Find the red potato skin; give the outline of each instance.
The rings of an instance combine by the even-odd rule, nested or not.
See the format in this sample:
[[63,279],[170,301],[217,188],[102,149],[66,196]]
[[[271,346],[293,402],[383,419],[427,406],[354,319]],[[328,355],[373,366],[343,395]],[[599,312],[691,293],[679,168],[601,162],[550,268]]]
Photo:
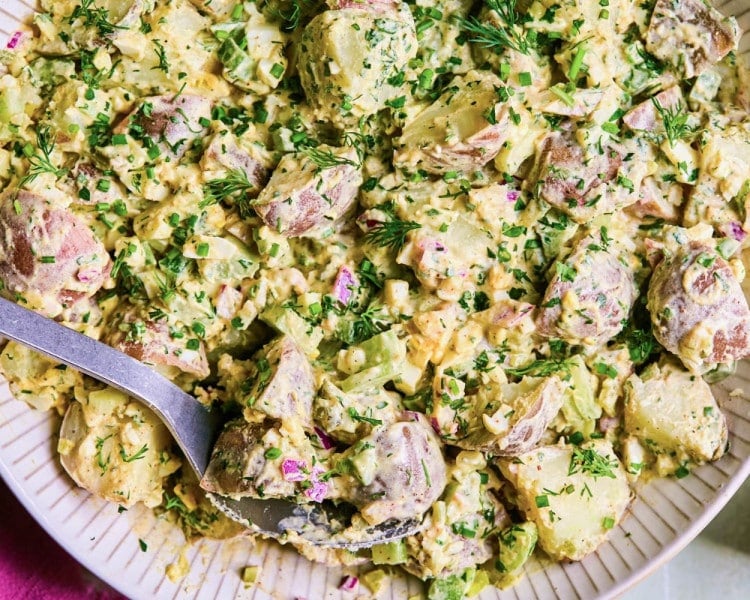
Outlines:
[[[187,94],[183,94],[176,98],[172,96],[153,96],[144,98],[142,102],[114,128],[113,133],[129,133],[133,127],[142,128],[144,136],[149,138],[157,145],[164,156],[174,159],[179,159],[185,154],[194,140],[205,134],[206,128],[200,122],[200,118],[211,119],[211,101],[201,96]],[[152,106],[150,114],[146,116],[143,109],[147,104]]]
[[639,190],[637,202],[624,209],[631,215],[641,219],[647,217],[661,219],[669,223],[678,223],[681,213],[680,208],[684,200],[682,186],[678,184],[661,182],[654,177],[647,177],[643,181]]
[[127,334],[116,327],[110,327],[111,334],[104,340],[110,345],[116,349],[144,363],[168,367],[175,367],[186,373],[202,378],[207,377],[210,373],[208,362],[202,341],[198,350],[197,359],[191,352],[188,356],[183,353],[184,347],[184,339],[175,339],[170,334],[169,327],[166,322],[139,318],[135,311],[127,311],[120,318],[119,324],[131,324],[139,321],[143,323],[145,330],[144,334],[138,339],[130,339]]
[[256,196],[265,185],[269,176],[269,170],[259,161],[233,143],[227,143],[222,137],[217,135],[211,141],[204,153],[201,165],[203,169],[207,169],[206,163],[210,161],[216,162],[231,170],[240,170],[244,172],[252,187],[247,193],[251,196]]
[[[663,60],[668,60],[684,70],[685,77],[689,78],[699,74],[711,63],[716,63],[737,46],[737,32],[727,23],[722,14],[702,0],[657,0],[653,10],[649,27],[646,35],[647,49]],[[667,41],[659,35],[659,28],[668,21],[667,30],[677,28],[684,24],[694,25],[700,34],[694,40],[694,45],[678,45],[663,42]]]
[[265,224],[286,237],[315,236],[330,227],[354,205],[362,178],[360,169],[350,164],[339,164],[330,168],[319,169],[311,181],[304,179],[304,185],[279,192],[279,180],[296,167],[297,156],[287,155],[283,157],[267,185],[253,205],[255,211]]
[[247,397],[253,399],[247,410],[259,411],[274,419],[293,419],[299,421],[308,430],[313,430],[312,413],[312,405],[317,389],[312,368],[306,356],[293,340],[287,335],[270,342],[256,357],[256,366],[263,359],[267,360],[269,372],[267,376],[260,370],[256,376],[255,383]]
[[438,439],[425,417],[418,413],[408,413],[412,416],[393,424],[366,438],[374,444],[377,454],[378,473],[373,482],[359,491],[353,502],[360,507],[364,518],[372,525],[391,519],[407,519],[423,514],[442,493],[447,481],[447,470]]
[[674,86],[657,94],[652,98],[640,103],[627,112],[623,117],[623,121],[630,129],[648,131],[652,132],[656,129],[657,121],[661,120],[654,101],[658,102],[661,107],[666,110],[676,110],[678,106],[682,103],[682,93],[679,86]]
[[539,161],[538,181],[539,195],[550,204],[576,218],[579,212],[583,213],[584,205],[597,195],[599,187],[615,178],[622,163],[622,158],[618,152],[608,147],[603,154],[598,154],[587,160],[584,157],[583,149],[568,136],[560,132],[556,132],[547,136],[542,145]]
[[[9,191],[0,197],[0,276],[7,294],[22,294],[32,291],[44,296],[50,296],[62,301],[70,301],[93,295],[102,287],[109,274],[111,262],[104,246],[81,220],[65,209],[56,208],[40,196],[23,190]],[[43,262],[42,257],[51,257],[48,262]]]
[[[711,350],[704,358],[704,366],[735,361],[750,355],[750,310],[742,290],[729,265],[712,247],[700,242],[691,242],[672,257],[664,258],[655,268],[648,291],[648,307],[651,314],[654,336],[668,351],[680,356],[680,343],[695,327],[703,323],[720,324],[713,336]],[[685,272],[703,255],[713,262],[691,281],[689,289],[685,288]],[[724,286],[724,290],[714,302],[706,296],[718,281]],[[699,300],[693,299],[690,295],[696,296]]]
[[[637,292],[632,272],[623,265],[613,253],[602,249],[593,250],[589,247],[602,247],[601,237],[590,235],[581,240],[565,263],[577,270],[571,282],[558,271],[551,279],[540,307],[536,322],[539,333],[547,337],[559,337],[574,341],[588,339],[597,344],[604,343],[620,331],[632,308]],[[563,312],[562,304],[564,296],[569,293],[575,294],[580,304],[589,309],[563,323],[561,319]],[[596,314],[589,314],[591,307],[596,307]]]
[[240,418],[226,423],[213,449],[209,464],[200,482],[200,487],[209,492],[240,497],[288,497],[294,495],[295,484],[275,475],[279,470],[268,467],[268,460],[264,455],[263,439],[269,429],[261,424],[250,424]]

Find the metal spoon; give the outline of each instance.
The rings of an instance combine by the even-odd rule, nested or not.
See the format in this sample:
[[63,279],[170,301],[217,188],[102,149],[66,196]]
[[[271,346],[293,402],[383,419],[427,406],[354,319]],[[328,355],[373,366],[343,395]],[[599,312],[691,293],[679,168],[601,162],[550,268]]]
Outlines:
[[[223,425],[219,412],[208,410],[193,397],[144,364],[108,346],[0,297],[0,334],[74,368],[135,398],[152,410],[164,423],[183,452],[187,462],[200,479],[206,470],[213,446]],[[208,494],[215,506],[234,520],[261,534],[283,540],[291,533],[319,546],[348,548],[354,550],[394,540],[414,533],[419,529],[420,521],[416,519],[402,521],[390,520],[376,526],[362,529],[349,526],[349,511],[330,502],[301,504],[281,499],[235,499],[215,494]]]

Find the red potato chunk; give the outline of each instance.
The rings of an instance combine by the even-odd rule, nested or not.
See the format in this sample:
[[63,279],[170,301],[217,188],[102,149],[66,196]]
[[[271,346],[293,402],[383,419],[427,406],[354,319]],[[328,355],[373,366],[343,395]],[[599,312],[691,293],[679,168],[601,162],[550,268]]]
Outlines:
[[683,105],[683,96],[679,86],[674,86],[657,94],[651,98],[637,105],[627,112],[623,117],[623,121],[630,129],[654,132],[658,124],[662,119],[657,108],[656,103],[666,111],[676,111]]
[[255,358],[256,371],[253,383],[245,399],[245,417],[250,421],[256,421],[258,413],[274,419],[295,421],[307,429],[312,430],[312,407],[317,387],[311,365],[303,352],[290,336],[284,336],[269,343]]
[[132,137],[146,141],[145,145],[158,147],[161,156],[179,160],[187,151],[193,141],[204,135],[206,127],[203,123],[211,118],[211,101],[205,97],[183,93],[176,98],[171,95],[145,97],[132,112],[121,121],[113,131],[116,135],[128,133]]
[[202,379],[210,375],[210,370],[202,341],[196,351],[186,347],[187,337],[174,338],[171,332],[169,324],[164,320],[155,321],[141,316],[137,309],[129,307],[115,314],[115,321],[109,329],[110,333],[105,339],[106,343],[140,361],[151,365],[168,376],[175,376],[182,372],[190,374]]
[[423,415],[416,413],[407,413],[403,420],[382,428],[360,441],[359,446],[365,448],[354,460],[359,464],[368,463],[371,468],[365,477],[364,486],[358,489],[351,501],[358,506],[363,517],[372,526],[390,519],[407,519],[421,516],[441,496],[447,481],[447,469],[437,436]]
[[0,197],[0,277],[5,294],[23,296],[30,306],[50,316],[59,314],[64,305],[76,300],[91,296],[100,289],[108,277],[111,267],[110,258],[104,246],[82,220],[67,210],[53,206],[41,196],[22,190],[16,192],[9,190]]
[[264,223],[286,237],[318,237],[331,230],[335,224],[355,203],[359,188],[363,180],[355,149],[346,147],[332,147],[320,145],[316,150],[317,155],[330,156],[333,166],[321,166],[304,152],[291,153],[284,156],[274,171],[269,182],[253,204],[254,210]]
[[670,223],[677,223],[681,215],[680,209],[684,201],[683,187],[677,183],[667,182],[657,177],[645,177],[640,188],[637,202],[626,209],[628,213],[635,217],[642,219],[646,217],[650,217]]
[[265,456],[266,449],[274,447],[276,440],[280,438],[278,431],[264,429],[262,425],[248,423],[241,419],[237,419],[226,424],[213,448],[209,464],[200,483],[201,488],[210,492],[237,497],[273,497],[292,497],[295,491],[295,484],[281,477],[278,465],[274,466]]
[[697,76],[711,64],[717,62],[737,47],[740,32],[735,19],[725,17],[717,10],[702,0],[657,0],[646,36],[646,48],[656,57],[669,63],[676,69],[683,73],[685,78],[691,78]]
[[206,173],[221,171],[221,175],[217,174],[217,179],[221,176],[226,176],[226,171],[234,171],[244,174],[251,187],[246,193],[250,196],[256,196],[265,185],[269,176],[270,158],[264,149],[256,148],[253,152],[239,146],[236,139],[230,134],[217,134],[212,139],[204,151],[200,164],[206,178],[210,180]]
[[623,327],[637,295],[633,269],[623,264],[612,241],[605,241],[600,234],[590,234],[581,240],[567,259],[558,262],[543,299],[536,321],[539,333],[547,337],[558,337],[570,342],[601,345],[617,334]]
[[439,174],[455,170],[470,172],[482,167],[497,155],[508,137],[509,108],[498,100],[497,90],[503,85],[497,77],[487,72],[472,72],[456,79],[441,97],[404,126],[403,133],[394,147],[394,166],[410,170],[422,169],[429,172]]
[[107,176],[95,166],[91,163],[79,162],[75,167],[72,173],[75,179],[76,193],[76,204],[93,205],[101,203],[112,203],[124,197],[126,192],[122,185],[114,178]]
[[550,204],[571,216],[576,222],[586,223],[596,216],[613,211],[621,205],[617,196],[606,184],[614,180],[622,164],[622,158],[619,152],[611,147],[605,147],[602,152],[595,150],[593,154],[586,155],[583,148],[577,143],[569,132],[556,132],[547,136],[543,142],[538,159],[537,182],[540,197]]
[[680,247],[674,254],[668,254],[655,268],[648,290],[648,304],[655,337],[666,349],[679,357],[687,369],[694,373],[704,373],[719,364],[735,361],[750,355],[750,310],[738,280],[729,264],[716,251],[710,243],[694,241]]

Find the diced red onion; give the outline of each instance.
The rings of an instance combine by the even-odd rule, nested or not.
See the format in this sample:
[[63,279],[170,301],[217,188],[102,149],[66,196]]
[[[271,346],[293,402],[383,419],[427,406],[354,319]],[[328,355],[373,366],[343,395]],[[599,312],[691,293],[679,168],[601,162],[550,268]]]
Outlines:
[[22,31],[16,31],[12,36],[8,42],[6,46],[7,49],[14,49],[19,43],[24,35]]
[[747,235],[742,226],[738,221],[733,221],[726,223],[718,227],[721,233],[728,237],[731,237],[737,241],[743,241]]
[[339,270],[333,285],[333,295],[336,299],[338,301],[345,306],[349,304],[353,291],[358,285],[357,279],[347,266],[342,266]]
[[377,209],[367,209],[357,217],[356,221],[362,231],[367,232],[384,223],[386,217],[384,213]]
[[297,482],[305,480],[305,475],[302,469],[304,469],[306,465],[303,461],[292,459],[286,459],[282,461],[281,469],[284,480],[292,482]]
[[317,481],[312,484],[312,486],[305,490],[305,495],[315,502],[321,502],[325,499],[328,489],[328,487],[325,482]]
[[404,410],[406,411],[403,411],[403,418],[407,419],[407,420],[416,422],[418,421],[420,417],[420,413],[415,411],[408,410]]
[[437,240],[431,239],[427,239],[419,242],[418,247],[425,251],[433,250],[440,252],[445,251],[445,247],[442,243]]
[[431,417],[430,419],[430,423],[435,432],[439,434],[441,433],[439,423],[436,417]]
[[516,202],[520,196],[520,192],[515,190],[509,190],[506,195],[506,199],[510,202]]
[[323,448],[328,449],[333,448],[335,445],[331,437],[318,427],[314,427],[314,430],[320,441]]
[[79,269],[79,270],[76,276],[79,281],[83,283],[88,283],[92,281],[97,280],[101,275],[101,270],[94,268],[90,268],[86,269]]
[[359,582],[357,577],[348,575],[343,578],[339,586],[339,590],[353,592],[357,590]]

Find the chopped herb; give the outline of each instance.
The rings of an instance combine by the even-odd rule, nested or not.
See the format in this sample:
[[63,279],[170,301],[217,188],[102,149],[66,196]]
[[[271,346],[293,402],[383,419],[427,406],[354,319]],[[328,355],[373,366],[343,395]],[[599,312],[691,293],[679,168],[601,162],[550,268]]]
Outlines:
[[499,27],[489,23],[485,23],[474,17],[457,19],[457,23],[466,34],[469,41],[499,53],[503,48],[509,48],[525,54],[529,54],[530,44],[528,36],[520,22],[521,18],[516,9],[516,0],[486,0],[485,5],[499,17],[502,23]]
[[403,221],[398,219],[394,219],[377,224],[364,234],[364,240],[368,243],[381,247],[391,248],[397,251],[405,244],[407,234],[411,231],[421,228],[421,224],[411,221]]
[[40,174],[47,173],[51,173],[58,179],[64,175],[68,170],[56,167],[51,161],[51,155],[54,150],[55,145],[49,126],[42,126],[36,132],[36,141],[39,152],[35,152],[33,146],[27,144],[23,149],[23,153],[29,162],[31,166],[27,174],[19,180],[18,187],[22,187],[27,183],[34,181]]
[[157,57],[159,62],[157,66],[151,68],[154,69],[158,69],[162,71],[166,74],[170,73],[169,72],[169,63],[167,59],[166,52],[164,46],[157,40],[151,40],[155,47],[154,52]]
[[238,195],[245,195],[255,187],[251,183],[245,170],[237,168],[229,171],[225,177],[211,180],[205,183],[203,187],[204,199],[199,203],[199,207],[202,208]]
[[144,458],[146,453],[148,450],[148,445],[144,444],[141,448],[132,455],[128,456],[123,446],[120,446],[120,450],[119,453],[121,458],[124,462],[128,463]]
[[669,108],[663,107],[656,98],[652,98],[652,101],[663,122],[667,138],[671,147],[673,147],[677,141],[690,135],[695,132],[695,128],[688,124],[689,115],[685,110],[685,106],[680,102],[674,107]]
[[581,472],[586,473],[595,478],[601,477],[616,478],[615,470],[618,465],[617,459],[606,457],[600,454],[593,448],[586,448],[574,447],[569,466],[568,475],[572,475]]

